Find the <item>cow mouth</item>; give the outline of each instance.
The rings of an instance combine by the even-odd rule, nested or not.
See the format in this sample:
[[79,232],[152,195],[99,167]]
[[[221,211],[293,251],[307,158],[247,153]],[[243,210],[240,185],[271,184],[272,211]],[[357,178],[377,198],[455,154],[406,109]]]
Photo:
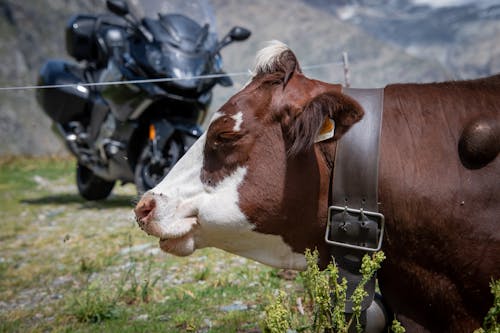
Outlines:
[[183,236],[176,238],[160,239],[159,243],[159,247],[165,252],[178,256],[187,256],[194,252],[194,246],[193,231]]
[[186,217],[175,222],[169,225],[168,229],[163,232],[158,244],[163,251],[179,256],[186,256],[194,252],[194,234],[195,230],[199,225],[196,217]]

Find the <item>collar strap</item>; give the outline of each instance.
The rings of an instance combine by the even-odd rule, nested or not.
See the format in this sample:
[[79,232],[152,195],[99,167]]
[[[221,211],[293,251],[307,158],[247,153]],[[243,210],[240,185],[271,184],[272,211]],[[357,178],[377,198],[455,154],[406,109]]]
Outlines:
[[[367,253],[380,250],[383,235],[384,223],[383,215],[378,213],[378,177],[379,145],[382,121],[383,99],[383,89],[352,89],[344,88],[343,93],[355,99],[363,108],[365,112],[364,117],[348,131],[337,144],[333,175],[331,181],[331,194],[325,241],[331,245],[330,252],[339,267],[340,278],[345,277],[348,282],[346,313],[352,313],[352,303],[349,299],[361,279],[360,269],[362,257]],[[371,305],[375,292],[375,277],[364,286],[369,295],[362,303],[363,312]]]

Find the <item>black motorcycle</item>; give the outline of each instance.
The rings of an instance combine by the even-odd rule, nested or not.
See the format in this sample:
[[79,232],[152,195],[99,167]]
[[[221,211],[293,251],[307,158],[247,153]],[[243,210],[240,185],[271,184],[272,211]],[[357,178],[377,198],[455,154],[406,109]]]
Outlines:
[[232,42],[246,40],[251,32],[241,27],[235,27],[219,42],[214,30],[213,13],[206,0],[190,1],[140,0],[107,0],[106,5],[111,13],[99,15],[76,15],[69,20],[66,30],[66,47],[69,54],[77,60],[78,64],[57,60],[49,60],[41,69],[38,85],[57,86],[38,90],[37,99],[44,111],[54,122],[57,131],[64,139],[69,149],[78,158],[76,178],[79,192],[87,200],[102,200],[110,194],[116,181],[134,182],[139,192],[144,192],[157,184],[202,133],[200,126],[211,102],[213,86],[232,86],[232,80],[223,73],[220,49]]

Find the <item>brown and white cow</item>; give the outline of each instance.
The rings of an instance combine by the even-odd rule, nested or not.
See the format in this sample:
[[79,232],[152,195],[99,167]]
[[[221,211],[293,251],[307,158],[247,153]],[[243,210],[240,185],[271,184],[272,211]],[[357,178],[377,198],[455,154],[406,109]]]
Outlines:
[[[184,257],[203,247],[216,247],[272,266],[300,270],[305,267],[304,250],[319,249],[322,265],[328,261],[328,248],[324,240],[330,176],[334,163],[336,145],[343,135],[362,118],[364,113],[359,104],[341,92],[341,87],[305,77],[293,53],[283,43],[275,42],[258,52],[253,79],[216,112],[208,129],[159,185],[144,195],[135,210],[139,224],[148,234],[159,237],[162,250]],[[454,332],[469,332],[478,327],[492,302],[488,285],[492,278],[500,279],[500,159],[496,158],[500,147],[500,75],[480,80],[429,84],[407,84],[391,85],[385,88],[379,172],[379,191],[380,211],[387,217],[383,249],[387,257],[379,274],[380,288],[390,307],[411,331]],[[332,139],[317,143],[313,143],[326,115],[335,121],[337,131]]]

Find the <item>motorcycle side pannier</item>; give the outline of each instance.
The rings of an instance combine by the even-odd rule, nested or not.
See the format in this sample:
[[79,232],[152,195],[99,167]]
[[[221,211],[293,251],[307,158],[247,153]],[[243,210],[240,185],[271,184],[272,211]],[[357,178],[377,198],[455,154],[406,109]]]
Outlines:
[[69,55],[70,55],[79,61],[84,60],[92,60],[97,58],[97,46],[95,34],[95,26],[97,18],[95,16],[87,15],[74,15],[68,22],[66,28],[66,49]]
[[38,85],[57,85],[76,84],[73,86],[39,89],[36,91],[36,97],[39,104],[47,115],[56,122],[61,123],[67,123],[73,120],[76,120],[85,114],[88,108],[89,100],[89,90],[85,87],[77,84],[84,82],[79,75],[81,75],[81,68],[74,64],[68,63],[64,61],[50,60],[42,68],[39,75]]

